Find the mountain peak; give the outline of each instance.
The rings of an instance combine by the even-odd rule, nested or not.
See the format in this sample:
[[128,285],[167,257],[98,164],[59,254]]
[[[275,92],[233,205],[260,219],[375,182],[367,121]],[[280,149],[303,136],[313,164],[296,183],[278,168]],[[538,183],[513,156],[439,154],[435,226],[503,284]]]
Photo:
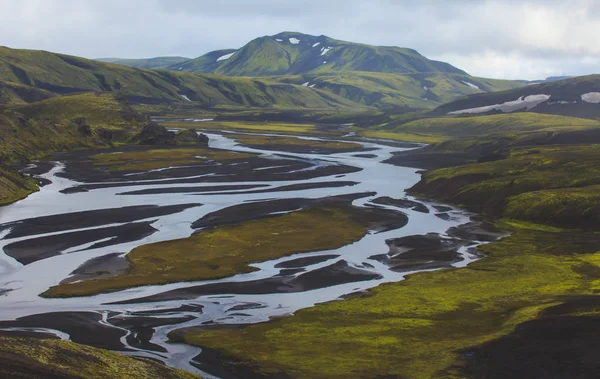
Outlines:
[[336,72],[359,71],[407,74],[436,73],[466,74],[465,72],[447,63],[430,60],[413,49],[387,46],[376,46],[337,40],[324,35],[316,36],[294,31],[284,31],[273,35],[256,38],[238,50],[231,50],[226,54],[212,52],[171,69],[180,69],[200,73],[214,73],[232,76],[258,76],[312,74],[323,74]]

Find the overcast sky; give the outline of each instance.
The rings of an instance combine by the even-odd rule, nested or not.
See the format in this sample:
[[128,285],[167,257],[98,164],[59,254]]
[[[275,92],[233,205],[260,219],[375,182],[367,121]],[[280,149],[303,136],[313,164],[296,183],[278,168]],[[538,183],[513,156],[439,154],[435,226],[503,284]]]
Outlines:
[[600,72],[600,0],[418,0],[147,0],[0,0],[0,44],[14,48],[41,49],[91,58],[102,57],[138,58],[173,55],[195,57],[216,49],[241,47],[251,39],[284,31],[295,31],[317,35],[324,34],[333,38],[377,45],[390,45],[414,48],[429,58],[446,61],[476,76],[513,79],[537,79],[555,75],[578,75]]

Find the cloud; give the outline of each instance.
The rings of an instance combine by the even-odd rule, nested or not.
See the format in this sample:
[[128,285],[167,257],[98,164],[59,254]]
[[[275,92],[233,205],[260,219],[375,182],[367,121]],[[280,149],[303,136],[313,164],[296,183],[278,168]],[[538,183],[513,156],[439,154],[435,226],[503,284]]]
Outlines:
[[310,0],[296,1],[274,0],[127,0],[28,0],[20,1],[0,0],[0,31],[3,44],[16,48],[42,49],[89,57],[120,57],[135,58],[168,55],[198,56],[215,49],[240,47],[253,38],[286,30],[328,35],[334,38],[379,45],[391,45],[414,48],[428,57],[447,61],[475,75],[493,77],[533,79],[556,74],[584,74],[598,71],[596,63],[600,58],[600,44],[595,42],[600,30],[600,5],[594,0],[572,0],[568,2],[555,0],[422,0],[418,2],[398,0]]

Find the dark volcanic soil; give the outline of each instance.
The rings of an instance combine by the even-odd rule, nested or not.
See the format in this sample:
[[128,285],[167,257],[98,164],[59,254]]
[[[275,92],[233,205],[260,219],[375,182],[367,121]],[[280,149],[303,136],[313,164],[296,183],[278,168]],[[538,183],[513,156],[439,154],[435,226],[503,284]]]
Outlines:
[[202,295],[235,294],[260,294],[301,292],[348,283],[379,279],[382,277],[378,274],[350,266],[346,261],[342,260],[331,265],[297,276],[280,276],[259,280],[243,282],[224,282],[178,289],[147,297],[119,302],[113,304],[126,304],[165,301],[195,298]]
[[513,378],[518,379],[541,378],[564,379],[580,379],[597,378],[600,370],[600,316],[595,315],[573,317],[572,315],[600,307],[600,296],[588,296],[568,301],[564,304],[552,307],[544,311],[539,319],[520,324],[515,331],[508,335],[479,346],[463,351],[465,365],[463,370],[467,377],[496,379]]
[[460,245],[460,241],[456,240],[443,238],[437,234],[409,236],[385,241],[389,247],[389,252],[385,254],[373,256],[372,258],[388,265],[393,271],[405,271],[419,269],[429,269],[434,268],[447,267],[452,264],[464,260],[457,250]]
[[32,218],[4,224],[0,224],[0,231],[9,228],[13,228],[5,238],[6,239],[22,237],[48,233],[54,233],[67,230],[95,227],[110,224],[132,222],[138,220],[162,216],[181,212],[189,208],[200,206],[202,204],[185,204],[165,206],[152,205],[134,206],[79,212]]
[[126,334],[126,331],[101,324],[102,315],[94,312],[57,312],[34,315],[20,318],[14,321],[0,321],[0,328],[25,327],[54,329],[62,331],[68,334],[73,342],[85,344],[101,348],[112,350],[124,351],[129,350],[120,342],[120,338]]
[[[75,232],[71,232],[43,237],[34,238],[12,243],[4,247],[5,253],[25,265],[50,257],[58,255],[71,248],[99,241],[83,250],[104,247],[139,240],[157,232],[151,225],[153,221],[146,222],[132,223],[119,226],[101,228]],[[99,242],[109,238],[110,240]]]

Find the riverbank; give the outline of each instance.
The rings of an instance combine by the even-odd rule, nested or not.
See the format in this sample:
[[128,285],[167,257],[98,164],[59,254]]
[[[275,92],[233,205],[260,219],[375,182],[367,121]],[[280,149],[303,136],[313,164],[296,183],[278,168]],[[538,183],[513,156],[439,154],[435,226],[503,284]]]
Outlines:
[[[512,234],[507,238],[478,247],[484,258],[463,268],[414,274],[402,282],[380,285],[358,298],[322,304],[296,312],[294,316],[240,328],[193,328],[171,333],[172,339],[208,348],[205,370],[218,372],[225,378],[243,375],[264,378],[371,378],[375,377],[412,378],[472,378],[594,377],[597,371],[595,360],[600,354],[593,341],[592,325],[600,315],[599,299],[600,263],[596,191],[600,156],[594,137],[594,125],[563,124],[561,118],[516,115],[512,123],[502,124],[502,116],[473,117],[468,123],[451,119],[452,125],[460,124],[465,137],[435,144],[421,151],[400,153],[389,162],[430,168],[456,166],[428,171],[413,189],[414,193],[461,205],[491,217],[496,226]],[[489,121],[495,129],[495,136],[477,140],[478,126]],[[518,124],[533,119],[538,123],[520,129]],[[443,121],[430,123],[439,128]]]

